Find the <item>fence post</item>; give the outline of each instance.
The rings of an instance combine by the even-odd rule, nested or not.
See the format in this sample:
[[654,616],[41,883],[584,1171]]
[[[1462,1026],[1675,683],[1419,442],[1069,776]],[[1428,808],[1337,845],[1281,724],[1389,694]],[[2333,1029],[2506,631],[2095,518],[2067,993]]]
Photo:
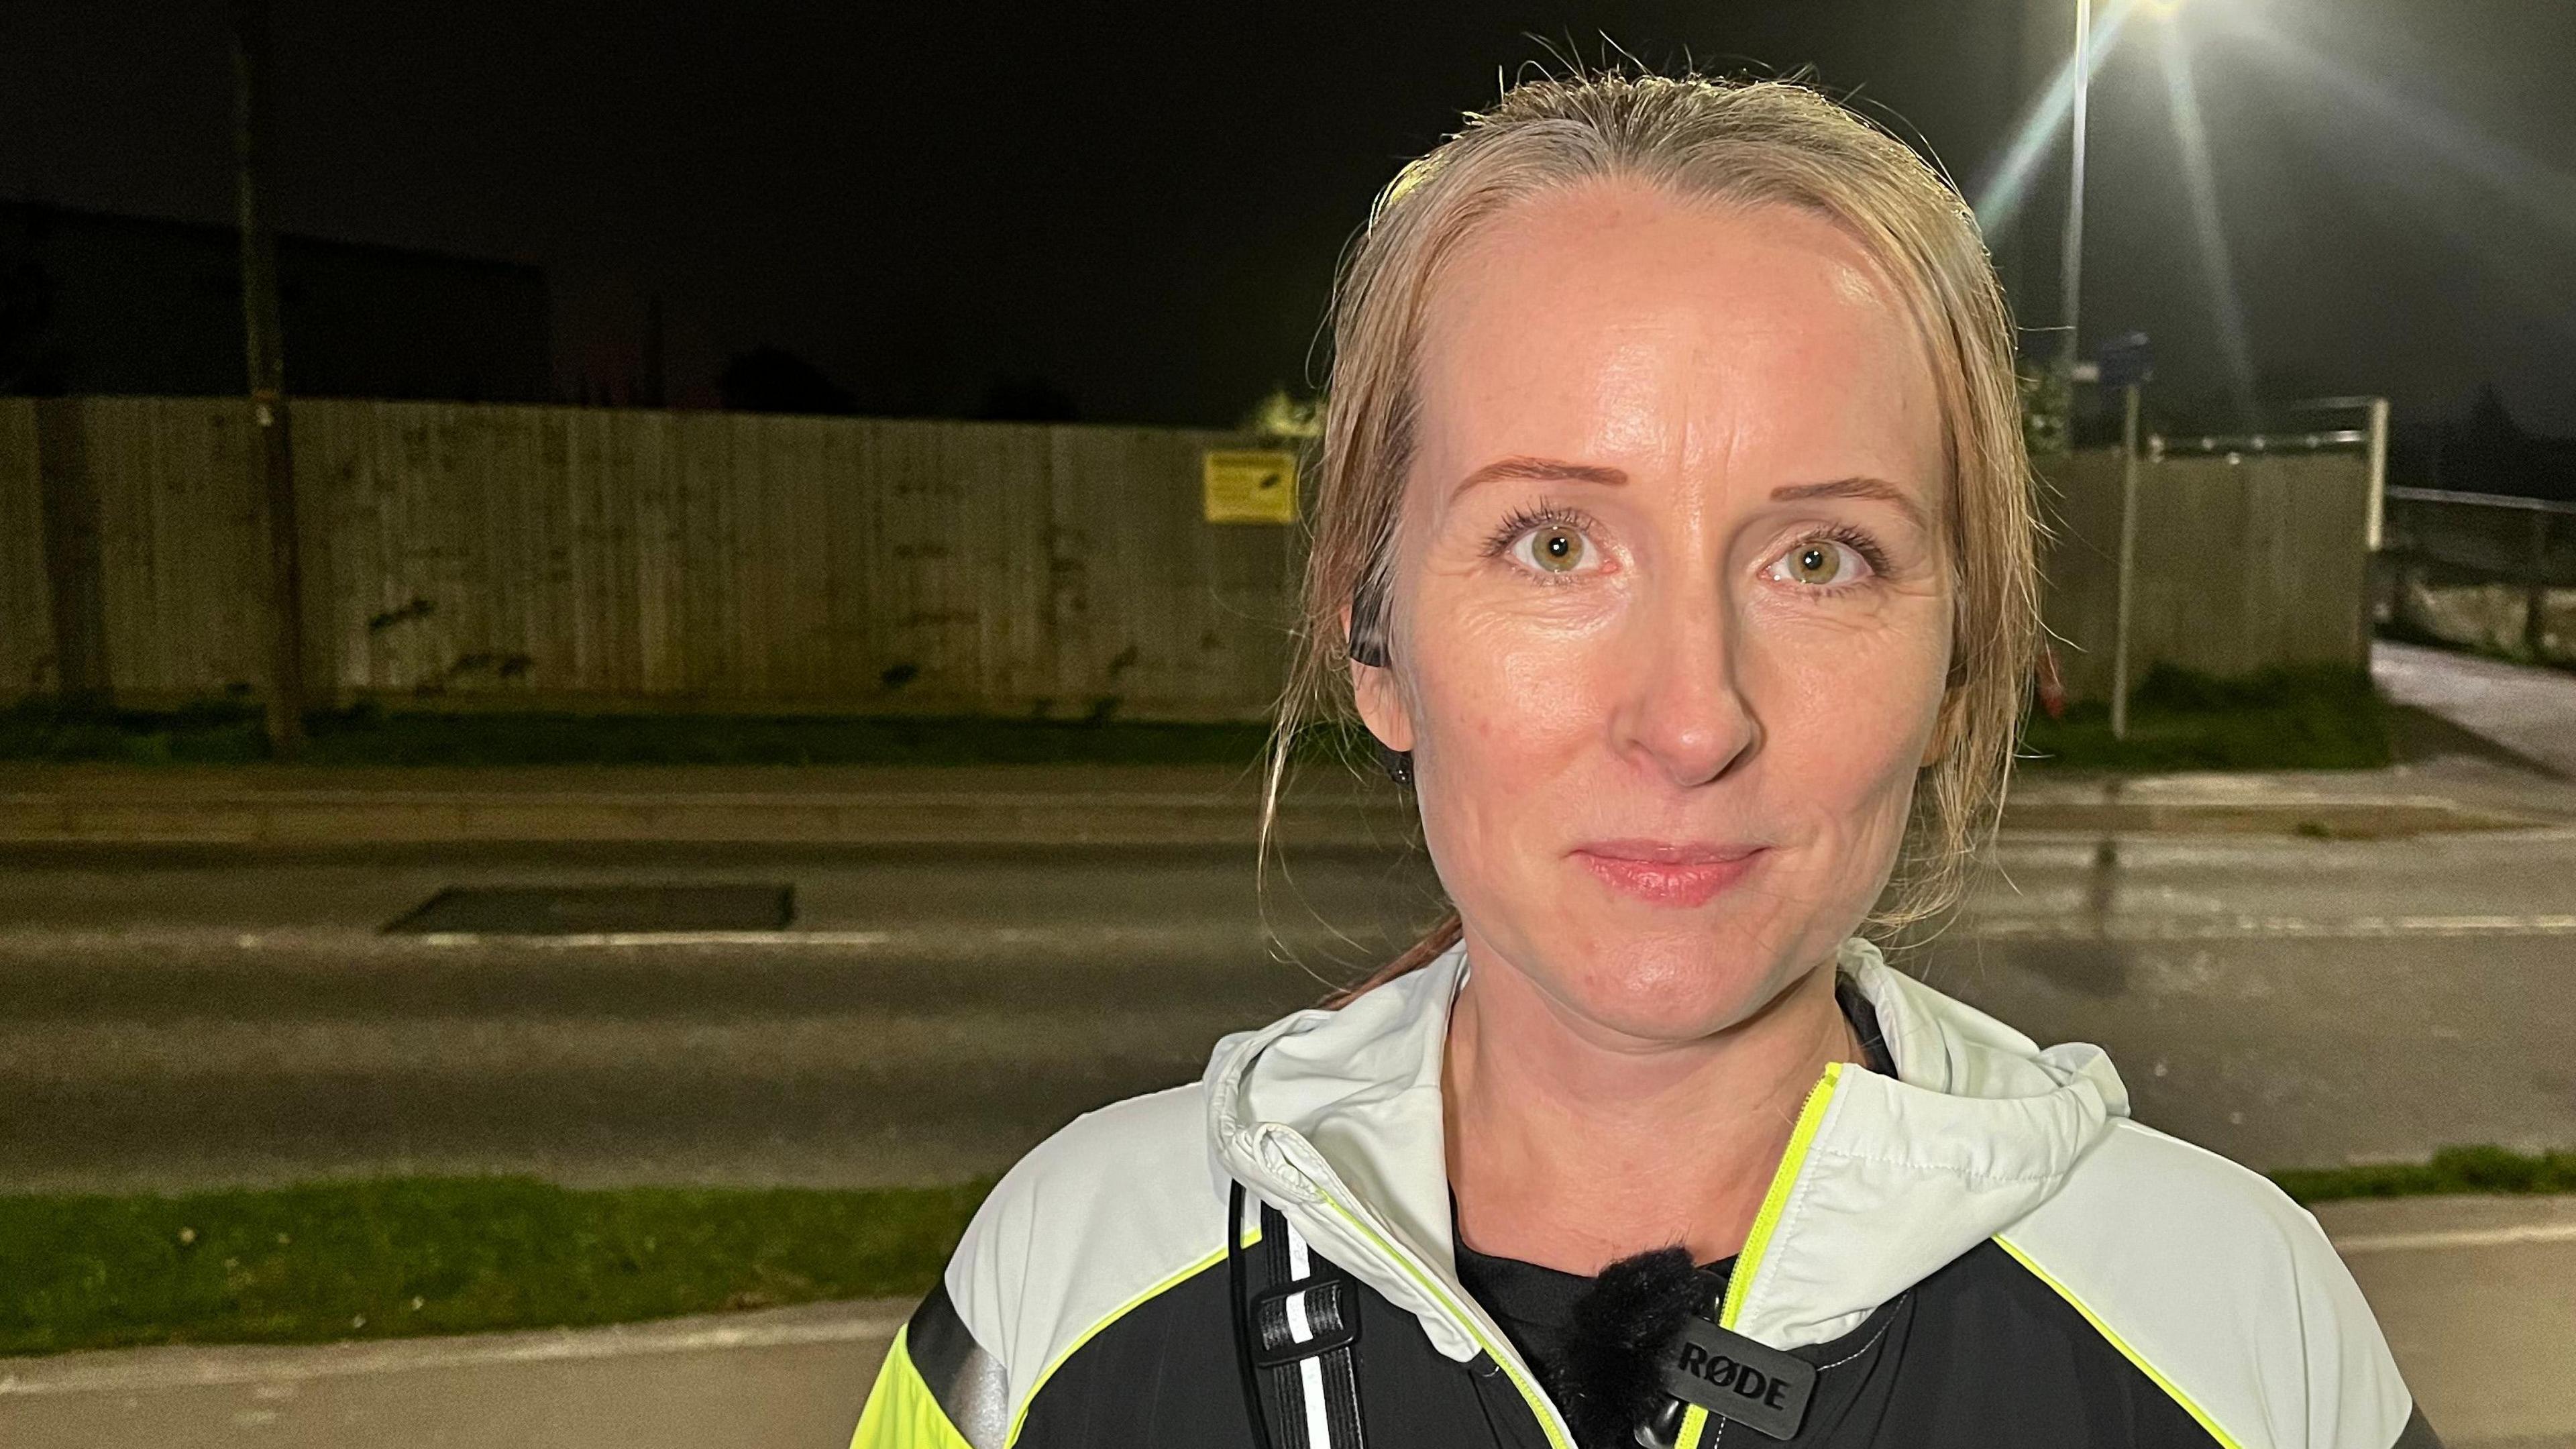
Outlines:
[[[2384,397],[2372,397],[2367,400],[2366,451],[2369,492],[2365,530],[2365,548],[2374,555],[2383,547],[2387,461],[2390,426],[2390,400]],[[2438,459],[2438,433],[2435,452]]]
[[99,492],[89,464],[82,404],[77,398],[45,398],[34,402],[43,555],[50,605],[57,690],[63,703],[80,709],[105,704],[112,696],[107,649]]
[[2534,663],[2545,663],[2548,658],[2545,648],[2545,628],[2548,589],[2547,570],[2551,514],[2535,508],[2531,514],[2531,549],[2526,589],[2526,614],[2524,630],[2524,648]]
[[2111,719],[2112,734],[2117,741],[2127,739],[2131,625],[2133,604],[2140,458],[2141,385],[2133,381],[2124,387],[2121,500],[2121,516],[2118,549]]
[[268,0],[234,0],[239,223],[246,355],[255,458],[266,512],[273,630],[266,727],[273,757],[288,760],[301,751],[304,701],[301,560],[283,360],[275,241],[261,188],[261,170],[267,159],[271,49]]

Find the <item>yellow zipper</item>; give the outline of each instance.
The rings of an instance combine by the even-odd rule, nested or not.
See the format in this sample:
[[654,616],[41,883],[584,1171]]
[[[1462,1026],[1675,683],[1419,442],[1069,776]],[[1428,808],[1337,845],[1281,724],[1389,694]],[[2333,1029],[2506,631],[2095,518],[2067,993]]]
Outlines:
[[[1718,1320],[1722,1326],[1733,1329],[1786,1205],[1840,1077],[1842,1062],[1828,1063],[1823,1076],[1805,1099],[1788,1143],[1732,1271]],[[1707,1411],[1695,1404],[1686,1409],[1674,1449],[1699,1449],[1706,1430]]]
[[[1786,1148],[1732,1272],[1719,1322],[1732,1329],[1813,1141],[1840,1076],[1842,1062],[1828,1063],[1823,1076],[1805,1099]],[[1368,1240],[1438,1302],[1513,1382],[1555,1449],[1575,1449],[1552,1404],[1514,1364],[1512,1356],[1479,1333],[1471,1316],[1431,1277],[1419,1269],[1409,1255],[1328,1192],[1321,1199],[1337,1216]],[[1675,1449],[1696,1449],[1705,1431],[1706,1411],[1694,1405],[1687,1410]]]
[[1806,1098],[1784,1153],[1731,1273],[1719,1320],[1721,1326],[1733,1329],[1803,1165],[1840,1076],[1843,1062],[1832,1062]]

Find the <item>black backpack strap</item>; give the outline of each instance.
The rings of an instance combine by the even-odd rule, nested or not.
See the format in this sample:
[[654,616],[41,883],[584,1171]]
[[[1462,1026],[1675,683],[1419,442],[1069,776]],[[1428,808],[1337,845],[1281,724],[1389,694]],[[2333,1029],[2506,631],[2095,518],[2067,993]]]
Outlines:
[[1227,1250],[1238,1354],[1248,1411],[1265,1449],[1365,1449],[1357,1375],[1360,1288],[1356,1281],[1314,1252],[1282,1215],[1265,1203],[1259,1207],[1258,1282],[1254,1281],[1254,1251],[1245,1247],[1247,1193],[1236,1183],[1230,1193]]

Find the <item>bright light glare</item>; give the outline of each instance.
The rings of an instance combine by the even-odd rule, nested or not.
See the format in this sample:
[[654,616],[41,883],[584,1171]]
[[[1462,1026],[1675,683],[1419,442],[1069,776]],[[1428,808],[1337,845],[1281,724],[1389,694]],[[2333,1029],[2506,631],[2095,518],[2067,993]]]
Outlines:
[[2274,60],[2304,73],[2310,80],[2370,112],[2398,138],[2434,152],[2442,161],[2476,178],[2562,234],[2576,237],[2576,177],[2474,128],[2432,104],[2415,100],[2354,72],[2276,30],[2248,19],[2243,28]]
[[[1973,207],[1982,229],[1990,239],[2007,231],[2015,221],[2041,165],[2050,157],[2060,135],[2066,130],[2073,104],[2077,58],[2070,55],[2020,124],[2003,155],[1980,187]],[[2142,0],[2111,0],[2097,16],[2083,63],[2088,74],[2096,72],[2116,41],[2122,26]]]
[[2160,48],[2167,90],[2169,116],[2188,193],[2194,228],[2207,283],[2213,319],[2228,370],[2232,394],[2244,426],[2255,426],[2255,380],[2247,326],[2219,208],[2212,161],[2185,38],[2174,30],[2165,31]]
[[[2241,27],[2271,62],[2368,115],[2369,149],[2337,144],[2324,148],[2328,163],[2367,193],[2395,191],[2413,203],[2406,216],[2514,293],[2516,303],[2566,336],[2576,336],[2576,310],[2561,262],[2529,246],[2502,245],[2499,240],[2519,230],[2565,242],[2576,238],[2576,176],[2460,120],[2428,100],[2413,97],[2354,71],[2293,38],[2257,22]],[[2494,219],[2491,207],[2465,207],[2455,187],[2444,185],[2444,174],[2468,178],[2523,215],[2529,226]],[[2361,131],[2339,116],[2336,123],[2350,131]]]

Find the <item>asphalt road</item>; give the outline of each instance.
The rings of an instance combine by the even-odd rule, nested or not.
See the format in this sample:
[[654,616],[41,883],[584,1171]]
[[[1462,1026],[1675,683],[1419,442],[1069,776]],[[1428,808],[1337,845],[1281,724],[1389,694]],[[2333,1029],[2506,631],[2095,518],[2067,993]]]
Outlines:
[[[1364,851],[1308,854],[1257,897],[1246,856],[1229,850],[424,850],[313,854],[47,846],[0,851],[0,1190],[167,1189],[350,1173],[532,1171],[573,1183],[653,1181],[861,1184],[945,1180],[996,1171],[1054,1127],[1097,1103],[1196,1077],[1216,1036],[1291,1009],[1385,953],[1430,906],[1421,863]],[[2576,1145],[2576,1064],[2564,1042],[2576,1009],[2576,832],[2557,830],[2390,841],[2015,839],[1969,918],[1909,960],[1913,969],[2043,1039],[2101,1041],[2123,1068],[2143,1119],[2263,1168],[2419,1156],[2446,1142]],[[602,931],[549,943],[379,934],[378,928],[452,884],[596,884],[772,881],[796,887],[799,917],[786,932],[655,943]]]

